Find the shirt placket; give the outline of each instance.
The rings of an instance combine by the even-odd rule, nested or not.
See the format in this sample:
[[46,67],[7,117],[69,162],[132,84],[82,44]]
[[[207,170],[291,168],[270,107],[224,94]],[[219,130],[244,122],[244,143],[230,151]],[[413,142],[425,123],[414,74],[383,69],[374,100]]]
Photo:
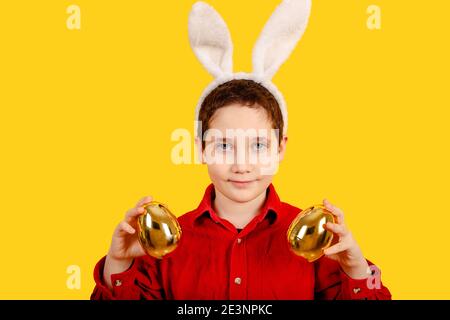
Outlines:
[[246,247],[246,241],[240,234],[236,234],[235,238],[233,242],[231,251],[229,288],[230,288],[229,296],[231,300],[242,300],[247,298],[247,289],[248,283],[247,270]]

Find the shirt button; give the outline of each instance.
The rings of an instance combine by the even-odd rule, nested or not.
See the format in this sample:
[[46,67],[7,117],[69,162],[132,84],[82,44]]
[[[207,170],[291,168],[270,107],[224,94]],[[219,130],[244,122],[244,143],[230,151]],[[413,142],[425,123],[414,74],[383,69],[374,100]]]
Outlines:
[[236,277],[234,280],[235,284],[239,284],[237,285],[241,284],[241,278],[240,277]]
[[115,280],[115,286],[121,286],[122,285],[122,281],[120,280]]
[[356,294],[362,290],[359,288],[354,288],[353,290],[355,294]]
[[242,239],[240,238],[239,239],[238,237],[237,242],[239,245],[242,241]]

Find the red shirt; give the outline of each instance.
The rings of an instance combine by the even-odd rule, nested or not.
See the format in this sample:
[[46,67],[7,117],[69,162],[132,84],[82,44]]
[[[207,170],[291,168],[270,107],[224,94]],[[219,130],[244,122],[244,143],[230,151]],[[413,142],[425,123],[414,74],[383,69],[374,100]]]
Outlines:
[[212,201],[215,195],[213,184],[209,184],[198,208],[183,215],[178,218],[182,231],[181,239],[177,248],[160,260],[149,256],[136,258],[129,270],[110,276],[114,289],[110,290],[102,280],[102,275],[105,257],[98,262],[94,271],[95,287],[90,299],[175,299],[180,300],[199,299],[220,300],[239,299],[265,300],[282,299],[390,299],[391,295],[388,289],[382,285],[373,287],[365,280],[352,279],[343,272],[338,263],[324,256],[312,263],[290,251],[286,235],[289,225],[301,210],[280,200],[272,183],[267,189],[265,203],[260,213],[240,232],[228,221],[219,217],[212,207]]

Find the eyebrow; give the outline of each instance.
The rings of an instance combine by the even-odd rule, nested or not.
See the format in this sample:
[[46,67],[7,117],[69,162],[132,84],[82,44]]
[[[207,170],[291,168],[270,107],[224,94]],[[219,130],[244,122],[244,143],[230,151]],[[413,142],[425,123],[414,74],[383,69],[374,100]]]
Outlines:
[[264,136],[257,136],[259,137],[255,137],[252,139],[253,141],[256,140],[259,142],[265,141],[266,142],[270,142],[271,140]]
[[233,139],[223,137],[221,138],[215,138],[214,141],[217,142],[232,142]]
[[[270,144],[271,139],[266,138],[268,137],[263,136],[260,136],[256,137],[252,137],[252,141],[265,142],[269,142]],[[213,139],[214,142],[233,142],[233,139],[229,138],[221,137],[223,138],[221,138],[218,137]]]

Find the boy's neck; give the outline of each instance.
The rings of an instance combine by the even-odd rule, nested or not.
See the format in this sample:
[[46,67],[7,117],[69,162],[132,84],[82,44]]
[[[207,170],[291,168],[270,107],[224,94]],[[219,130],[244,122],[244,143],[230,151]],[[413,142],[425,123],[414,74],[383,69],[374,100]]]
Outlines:
[[254,217],[258,215],[266,200],[266,191],[263,192],[254,199],[250,201],[246,202],[237,202],[230,199],[215,188],[215,198],[213,201],[213,209],[216,211],[217,215],[223,219],[227,220],[231,223],[237,228],[244,228]]

